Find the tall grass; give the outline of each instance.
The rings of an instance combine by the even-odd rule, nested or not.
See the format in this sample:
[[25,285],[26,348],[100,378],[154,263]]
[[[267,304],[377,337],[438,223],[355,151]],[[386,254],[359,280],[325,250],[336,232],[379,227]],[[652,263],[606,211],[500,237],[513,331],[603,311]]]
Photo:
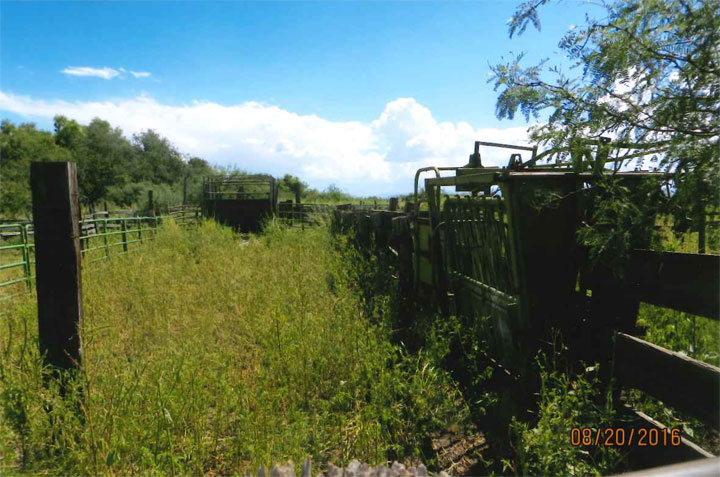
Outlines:
[[376,464],[396,457],[432,457],[425,454],[420,437],[465,417],[463,403],[449,377],[426,361],[402,352],[389,338],[388,307],[374,308],[375,318],[370,320],[343,243],[334,241],[325,226],[297,232],[270,224],[265,234],[246,241],[211,222],[205,222],[190,232],[169,223],[141,252],[93,264],[84,270],[83,368],[68,387],[79,391],[60,397],[52,380],[47,387],[37,345],[35,296],[17,299],[0,310],[0,473],[12,471],[76,474],[232,474],[291,459],[297,462],[309,456],[321,464],[332,461],[339,465],[355,458]]
[[519,475],[604,475],[617,471],[623,456],[619,449],[605,446],[572,446],[570,442],[570,431],[572,427],[600,429],[612,426],[614,415],[611,399],[606,394],[608,390],[597,377],[598,366],[591,366],[574,377],[540,362],[541,385],[536,422],[532,425],[513,419],[510,425],[510,432],[514,453],[513,459],[504,460],[505,468]]

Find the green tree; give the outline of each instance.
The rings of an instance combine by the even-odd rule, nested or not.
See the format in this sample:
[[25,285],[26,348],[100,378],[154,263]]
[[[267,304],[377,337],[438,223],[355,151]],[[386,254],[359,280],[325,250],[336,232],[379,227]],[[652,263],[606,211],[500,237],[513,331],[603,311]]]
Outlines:
[[85,146],[74,151],[74,157],[78,164],[78,178],[80,193],[84,201],[92,207],[106,196],[109,188],[115,185],[121,184],[126,180],[124,172],[133,159],[133,150],[129,142],[122,134],[122,129],[114,128],[106,121],[96,118],[85,128]]
[[281,189],[285,189],[294,195],[296,202],[300,202],[304,192],[307,190],[308,185],[297,177],[289,174],[285,174],[281,181],[279,185]]
[[[586,159],[592,146],[600,147],[602,137],[612,137],[610,158],[618,167],[636,162],[636,168],[646,167],[645,159],[655,168],[674,174],[676,190],[668,204],[677,211],[694,207],[696,217],[703,216],[707,204],[718,204],[720,110],[720,0],[630,0],[604,3],[607,15],[601,19],[588,19],[585,26],[569,30],[558,44],[573,64],[571,76],[555,65],[548,68],[546,59],[532,66],[522,66],[523,54],[493,67],[495,89],[500,91],[496,107],[497,117],[512,119],[519,111],[528,120],[547,112],[547,122],[530,130],[532,139],[549,147],[546,159],[572,160],[579,168],[589,168]],[[510,22],[510,36],[522,33],[530,23],[540,29],[539,8],[550,0],[532,0],[520,5]]]
[[72,151],[81,151],[85,146],[86,135],[85,134],[85,128],[74,120],[71,120],[61,115],[56,115],[54,119],[55,143],[60,146]]
[[201,158],[197,157],[192,157],[187,161],[188,169],[191,175],[199,176],[215,174],[215,171],[213,168],[208,162]]
[[154,183],[173,184],[183,180],[186,167],[181,155],[169,141],[152,130],[148,130],[133,136],[133,146],[136,153],[136,166],[134,180],[150,180]]
[[214,168],[206,161],[198,157],[190,157],[187,162],[187,179],[188,177],[186,200],[189,203],[200,203],[202,199],[202,191],[203,177],[210,176],[218,174],[218,171]]
[[16,126],[7,120],[3,120],[0,129],[0,214],[10,218],[21,216],[29,216],[31,209],[30,172],[30,162],[35,161],[55,161],[70,160],[69,152],[55,143],[52,133],[38,130],[34,124],[26,123]]

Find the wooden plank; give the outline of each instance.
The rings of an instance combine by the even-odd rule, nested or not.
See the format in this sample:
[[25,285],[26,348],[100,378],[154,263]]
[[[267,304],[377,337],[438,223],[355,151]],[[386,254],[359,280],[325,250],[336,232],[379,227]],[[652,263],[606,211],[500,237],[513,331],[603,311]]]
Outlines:
[[[638,446],[637,441],[629,449],[628,459],[634,468],[649,468],[691,461],[708,459],[716,457],[681,434],[680,445]],[[661,431],[669,428],[647,415],[624,404],[615,426],[616,427],[625,429],[627,437],[634,429],[634,435],[639,436],[639,429],[651,429],[655,428]]]
[[713,477],[720,475],[720,458],[716,458],[700,459],[659,467],[654,466],[650,468],[643,470],[620,474],[616,474],[617,476],[630,477]]
[[645,302],[719,320],[720,318],[720,256],[643,250],[634,250],[628,270],[624,290]]
[[81,364],[81,344],[78,330],[82,320],[81,256],[80,241],[79,212],[76,164],[71,162],[32,162],[31,167],[32,207],[35,232],[36,282],[38,308],[39,346],[46,363],[56,369],[73,369]]
[[518,297],[506,294],[502,291],[471,278],[457,272],[451,272],[450,274],[455,286],[458,290],[462,288],[473,294],[476,298],[481,300],[485,305],[508,320],[508,324],[515,328],[521,328],[523,323],[519,321]]
[[615,374],[622,385],[638,389],[651,395],[668,405],[700,419],[715,428],[720,428],[720,368],[702,362],[676,352],[671,351],[638,338],[623,333],[615,332]]

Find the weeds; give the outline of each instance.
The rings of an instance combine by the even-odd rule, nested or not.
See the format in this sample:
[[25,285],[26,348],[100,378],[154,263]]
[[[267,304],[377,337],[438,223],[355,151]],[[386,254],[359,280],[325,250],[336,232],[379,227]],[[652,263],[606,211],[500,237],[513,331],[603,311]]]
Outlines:
[[324,226],[296,232],[270,223],[264,235],[246,240],[211,222],[204,222],[195,230],[185,231],[169,223],[141,253],[118,257],[86,267],[83,278],[85,316],[82,330],[84,367],[73,383],[81,392],[80,407],[43,385],[43,369],[38,351],[35,297],[18,298],[0,311],[0,470],[73,474],[232,474],[291,459],[297,462],[310,455],[317,463],[344,463],[354,458],[377,464],[392,458],[425,455],[420,437],[459,418],[457,393],[446,375],[422,357],[411,357],[389,340],[388,305],[368,307],[358,295],[353,268]]
[[602,475],[616,470],[622,454],[618,449],[602,446],[583,446],[575,447],[570,444],[570,431],[572,427],[601,429],[612,425],[614,414],[610,399],[597,377],[598,366],[589,367],[582,373],[572,376],[548,366],[544,359],[539,358],[537,362],[540,369],[541,385],[537,420],[534,426],[513,419],[510,425],[510,431],[515,456],[514,460],[504,460],[505,469],[520,475]]

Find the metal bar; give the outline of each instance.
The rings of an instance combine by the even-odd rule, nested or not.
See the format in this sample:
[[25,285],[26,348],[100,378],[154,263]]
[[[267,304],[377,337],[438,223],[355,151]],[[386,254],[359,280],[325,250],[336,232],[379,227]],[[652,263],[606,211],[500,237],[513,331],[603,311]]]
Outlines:
[[106,247],[103,245],[99,246],[82,249],[82,253],[84,253],[96,250],[104,249]]
[[514,149],[518,150],[531,151],[531,152],[536,150],[536,147],[521,146],[498,143],[489,142],[477,141],[478,144],[485,146],[503,148]]
[[26,262],[24,261],[20,262],[17,262],[9,264],[1,265],[0,266],[0,270],[15,268],[20,266],[24,266]]
[[4,246],[0,246],[0,251],[4,250],[19,249],[23,248],[25,246],[21,244],[17,244],[17,245]]
[[14,279],[6,282],[0,283],[0,288],[11,285],[13,284],[22,282],[27,280],[29,279],[25,277],[21,277],[23,278]]

